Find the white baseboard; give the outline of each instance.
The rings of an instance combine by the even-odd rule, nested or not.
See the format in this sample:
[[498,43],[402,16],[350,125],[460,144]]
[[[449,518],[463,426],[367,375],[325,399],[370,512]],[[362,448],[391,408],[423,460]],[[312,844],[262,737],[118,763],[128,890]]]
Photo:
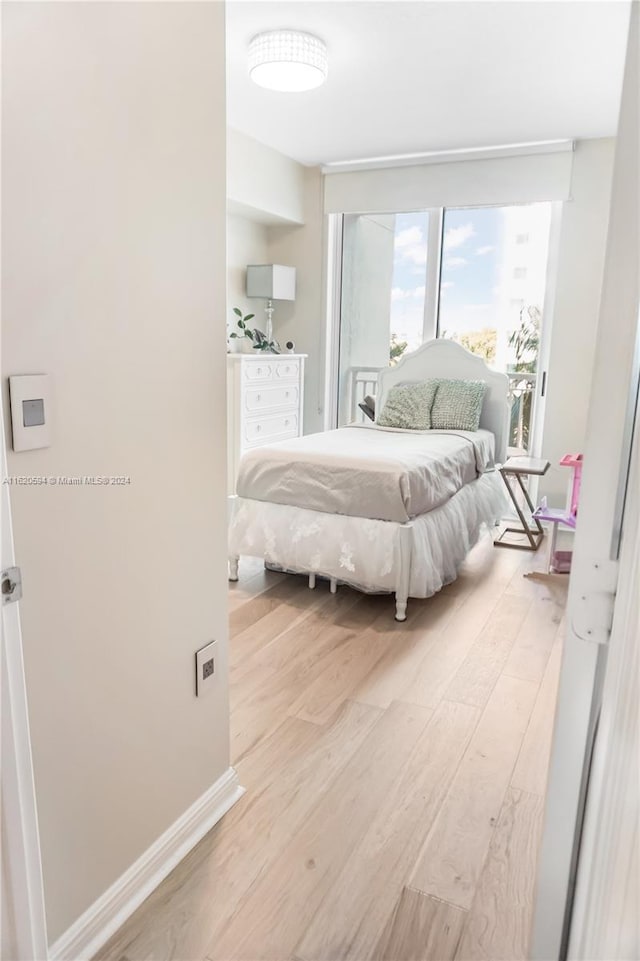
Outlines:
[[230,767],[196,802],[163,833],[125,873],[99,898],[78,919],[49,949],[49,961],[85,961],[96,953],[194,846],[223,816],[244,793],[234,769]]

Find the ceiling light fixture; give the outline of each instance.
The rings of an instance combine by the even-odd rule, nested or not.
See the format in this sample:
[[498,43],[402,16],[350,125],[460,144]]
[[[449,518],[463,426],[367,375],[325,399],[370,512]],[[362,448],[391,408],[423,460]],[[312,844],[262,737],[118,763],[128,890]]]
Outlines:
[[256,84],[265,88],[282,92],[300,92],[319,87],[326,79],[328,67],[327,48],[324,42],[312,34],[291,30],[276,30],[259,34],[252,39],[249,46],[249,75]]

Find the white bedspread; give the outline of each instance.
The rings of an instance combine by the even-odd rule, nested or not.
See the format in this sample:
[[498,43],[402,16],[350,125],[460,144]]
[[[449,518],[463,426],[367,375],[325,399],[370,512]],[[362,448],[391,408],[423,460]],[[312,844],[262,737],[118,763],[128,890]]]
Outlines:
[[241,460],[236,491],[243,498],[336,514],[404,523],[413,518],[438,508],[493,464],[494,438],[490,431],[410,431],[355,425],[350,427],[309,435],[248,451]]
[[[314,572],[331,577],[365,591],[397,591],[400,572],[400,538],[406,528],[394,523],[357,517],[346,517],[239,498],[234,499],[229,535],[229,551],[231,555],[257,556],[288,571],[304,573]],[[428,597],[455,579],[460,565],[470,549],[477,541],[482,524],[492,524],[506,506],[505,487],[498,472],[492,472],[467,485],[444,505],[412,521],[409,593],[411,597]]]

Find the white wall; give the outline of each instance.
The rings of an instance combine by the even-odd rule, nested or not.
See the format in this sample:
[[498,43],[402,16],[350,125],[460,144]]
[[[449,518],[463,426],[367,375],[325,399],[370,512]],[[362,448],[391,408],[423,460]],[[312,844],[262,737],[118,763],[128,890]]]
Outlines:
[[540,483],[540,494],[548,496],[550,504],[560,507],[565,505],[569,471],[556,465],[565,452],[578,453],[584,451],[600,303],[610,204],[615,141],[611,139],[580,141],[576,146],[571,183],[571,200],[563,204],[559,243],[556,289],[554,301],[543,432],[542,453],[553,465]]
[[324,220],[322,210],[322,176],[319,168],[304,168],[304,226],[269,227],[269,248],[272,262],[297,267],[296,284],[296,299],[294,303],[276,302],[274,316],[274,334],[282,344],[290,339],[294,341],[298,352],[307,353],[309,358],[305,366],[305,397],[304,432],[308,433],[323,430],[324,382],[325,321],[324,292]]
[[227,308],[226,319],[229,330],[235,330],[233,308],[238,307],[245,313],[256,313],[256,319],[250,323],[263,329],[267,323],[264,318],[264,301],[247,298],[246,293],[246,268],[248,264],[265,264],[271,262],[268,241],[268,229],[266,225],[243,217],[228,215],[227,220]]
[[230,213],[248,217],[268,223],[304,223],[304,167],[294,160],[255,140],[229,127],[227,143],[228,171],[227,176],[227,188],[228,208]]
[[[55,405],[51,448],[8,456],[11,475],[128,475],[132,483],[121,487],[16,487],[12,490],[16,552],[24,580],[22,617],[49,934],[54,941],[147,847],[228,768],[225,469],[225,324],[217,306],[225,300],[225,49],[223,4],[91,4],[34,2],[3,5],[3,389],[8,374],[47,372],[53,377]],[[194,697],[194,651],[214,637],[219,641],[218,697]]]

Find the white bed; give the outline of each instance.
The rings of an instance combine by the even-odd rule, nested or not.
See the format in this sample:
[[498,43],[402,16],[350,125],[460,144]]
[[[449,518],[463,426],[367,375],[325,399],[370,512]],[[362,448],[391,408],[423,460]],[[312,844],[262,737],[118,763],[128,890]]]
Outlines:
[[378,376],[377,409],[381,410],[392,386],[432,377],[483,380],[487,385],[478,432],[444,431],[395,431],[373,426],[355,426],[265,447],[244,455],[238,479],[238,496],[232,499],[229,538],[230,579],[237,580],[239,555],[257,556],[285,571],[308,574],[311,587],[318,574],[330,578],[332,591],[340,581],[367,592],[394,592],[396,597],[396,620],[405,620],[408,597],[429,597],[455,578],[460,564],[477,539],[483,524],[493,523],[501,514],[505,500],[501,479],[493,465],[505,460],[508,428],[507,376],[488,369],[484,361],[450,340],[432,340]]

